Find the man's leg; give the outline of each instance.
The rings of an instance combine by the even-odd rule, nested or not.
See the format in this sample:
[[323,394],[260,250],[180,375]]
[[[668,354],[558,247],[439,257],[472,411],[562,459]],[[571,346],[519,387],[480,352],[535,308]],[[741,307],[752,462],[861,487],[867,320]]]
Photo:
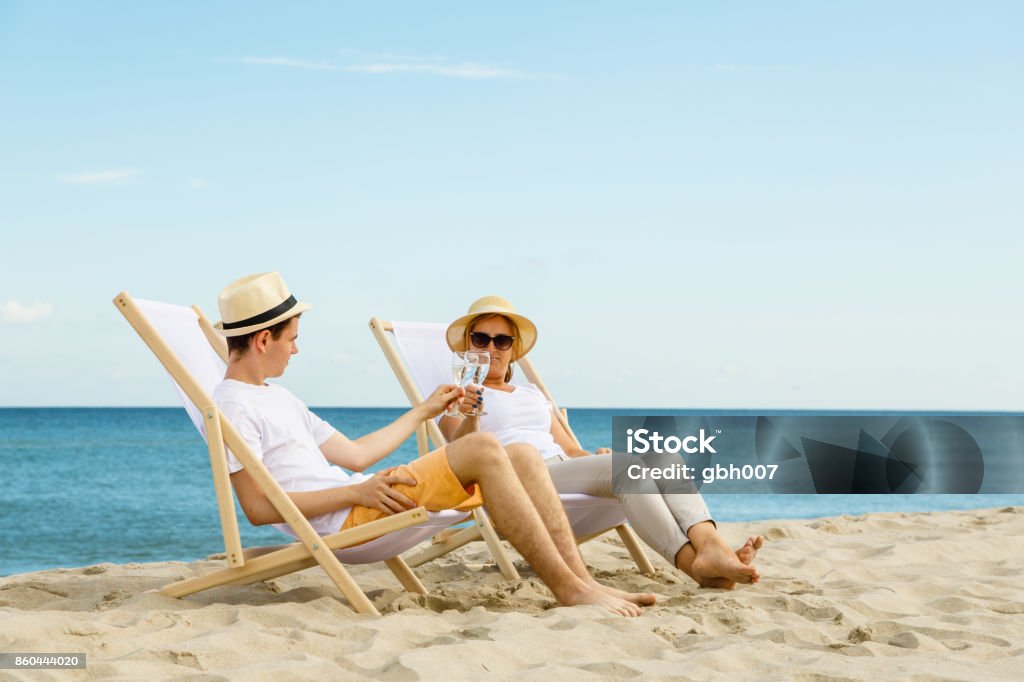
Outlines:
[[452,471],[463,485],[478,483],[486,501],[488,512],[503,534],[530,564],[562,605],[597,604],[621,615],[639,615],[641,611],[635,604],[607,593],[584,581],[566,564],[514,470],[504,450],[492,434],[475,432],[446,445],[448,463]]
[[[656,598],[652,593],[626,593],[597,583],[589,572],[582,558],[569,521],[547,467],[536,448],[529,444],[510,444],[505,449],[518,477],[528,494],[564,561],[579,578],[611,593],[641,605],[654,605]],[[577,464],[581,467],[588,467],[583,458],[578,458]]]

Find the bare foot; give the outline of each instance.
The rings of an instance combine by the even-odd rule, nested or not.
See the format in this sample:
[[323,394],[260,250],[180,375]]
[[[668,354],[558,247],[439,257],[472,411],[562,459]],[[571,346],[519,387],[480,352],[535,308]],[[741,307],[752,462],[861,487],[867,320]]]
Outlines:
[[609,586],[601,584],[595,581],[589,583],[594,587],[616,597],[640,606],[653,606],[656,602],[656,595],[648,592],[631,593]]
[[742,547],[736,551],[737,558],[746,565],[750,565],[756,556],[758,550],[764,545],[765,538],[759,535],[757,536],[750,536]]
[[617,615],[632,617],[641,615],[642,611],[639,606],[632,602],[609,594],[603,590],[596,589],[589,585],[584,584],[580,589],[559,599],[559,603],[564,606],[591,605],[600,606]]
[[740,550],[735,552],[722,542],[710,542],[705,544],[693,560],[692,568],[693,576],[701,587],[733,589],[736,583],[755,584],[761,579],[755,566],[750,563],[763,543],[763,538],[749,538]]

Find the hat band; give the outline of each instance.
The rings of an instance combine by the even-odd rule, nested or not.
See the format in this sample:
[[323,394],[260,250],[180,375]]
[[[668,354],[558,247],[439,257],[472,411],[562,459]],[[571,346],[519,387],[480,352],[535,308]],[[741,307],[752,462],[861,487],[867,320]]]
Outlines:
[[283,314],[297,305],[297,301],[294,296],[293,295],[277,306],[261,314],[236,322],[223,322],[221,327],[225,330],[236,329],[256,325],[270,321]]

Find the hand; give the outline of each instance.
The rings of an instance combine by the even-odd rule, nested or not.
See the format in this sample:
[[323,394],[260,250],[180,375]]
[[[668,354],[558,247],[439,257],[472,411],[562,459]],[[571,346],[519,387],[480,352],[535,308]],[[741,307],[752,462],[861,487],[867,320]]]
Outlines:
[[441,414],[447,408],[449,404],[455,401],[460,401],[465,394],[465,390],[455,384],[445,384],[437,387],[434,391],[422,404],[428,418],[434,418]]
[[594,454],[600,455],[605,454],[613,454],[613,449],[606,447],[601,447],[596,449]]
[[[356,493],[356,503],[366,507],[381,510],[389,515],[418,507],[417,503],[400,492],[390,487],[395,484],[416,485],[416,480],[408,476],[381,472],[366,481],[352,486]],[[392,467],[389,471],[393,471],[396,467]]]
[[459,409],[464,417],[477,417],[479,412],[483,410],[483,392],[482,388],[476,385],[470,384],[465,389],[466,394],[460,404]]

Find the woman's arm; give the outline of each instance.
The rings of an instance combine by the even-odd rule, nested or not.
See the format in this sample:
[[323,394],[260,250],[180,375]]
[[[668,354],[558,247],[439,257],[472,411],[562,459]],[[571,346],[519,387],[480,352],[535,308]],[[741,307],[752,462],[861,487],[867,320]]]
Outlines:
[[440,421],[439,426],[445,439],[449,443],[468,434],[479,430],[479,419],[475,416],[464,416],[462,418],[456,417],[443,417]]
[[578,446],[574,440],[562,425],[561,421],[552,408],[551,421],[551,434],[556,443],[561,447],[565,454],[572,458],[591,455],[592,453]]
[[463,400],[460,406],[461,417],[453,417],[443,416],[440,421],[439,427],[447,443],[451,442],[465,435],[479,430],[479,418],[475,413],[481,411],[483,406],[482,389],[474,385],[466,386],[467,396]]

